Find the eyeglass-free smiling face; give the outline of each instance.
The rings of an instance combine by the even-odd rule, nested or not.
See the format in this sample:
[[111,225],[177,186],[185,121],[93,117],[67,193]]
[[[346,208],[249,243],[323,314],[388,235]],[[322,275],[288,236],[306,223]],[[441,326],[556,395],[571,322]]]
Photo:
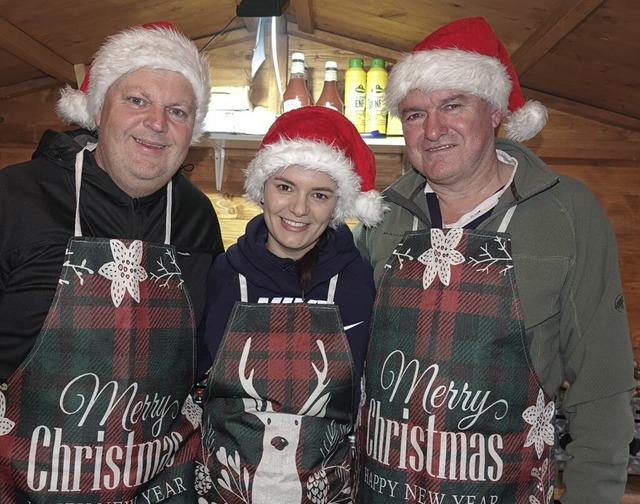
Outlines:
[[298,260],[313,247],[329,224],[337,203],[336,182],[324,172],[307,169],[294,165],[278,172],[269,178],[265,183],[263,208],[266,225],[268,229],[267,249],[276,256]]
[[188,151],[195,118],[195,97],[192,87],[185,77],[179,73],[167,70],[143,68],[119,77],[106,93],[104,104],[96,120],[99,130],[99,138],[96,153],[96,159],[100,167],[108,172],[117,185],[131,197],[141,197],[151,194],[164,186],[180,167]]
[[492,109],[488,102],[471,94],[454,90],[438,90],[427,92],[413,90],[400,103],[401,116],[408,157],[414,167],[428,179],[431,186],[457,190],[475,186],[481,181],[492,175],[496,165],[494,129],[500,124],[501,112]]

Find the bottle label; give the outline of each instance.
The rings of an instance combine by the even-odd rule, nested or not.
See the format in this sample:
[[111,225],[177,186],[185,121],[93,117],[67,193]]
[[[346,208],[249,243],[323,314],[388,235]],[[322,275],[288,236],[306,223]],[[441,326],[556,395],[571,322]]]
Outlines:
[[305,67],[304,62],[295,60],[297,61],[292,61],[291,70],[291,74],[304,74],[305,70]]
[[363,75],[361,79],[348,79],[345,85],[345,116],[353,123],[359,133],[365,132],[366,89],[365,84],[367,78]]
[[325,81],[337,81],[338,74],[337,69],[326,69],[325,72]]
[[370,95],[367,98],[367,103],[366,114],[367,118],[366,122],[368,131],[378,130],[379,132],[384,134],[386,130],[387,112],[386,105],[383,92],[376,92],[376,94]]
[[296,98],[285,100],[283,103],[283,111],[286,112],[296,109],[301,108],[303,105],[301,101],[298,97],[294,97]]
[[334,110],[341,113],[344,111],[338,109],[338,108],[329,102],[327,102],[320,104],[320,105]]

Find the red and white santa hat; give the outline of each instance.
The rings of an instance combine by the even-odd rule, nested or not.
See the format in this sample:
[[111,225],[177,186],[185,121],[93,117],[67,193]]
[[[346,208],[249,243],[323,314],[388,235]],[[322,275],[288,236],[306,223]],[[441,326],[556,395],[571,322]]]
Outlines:
[[68,122],[90,130],[96,130],[95,118],[102,108],[107,91],[114,82],[125,74],[144,68],[168,70],[178,72],[183,75],[192,86],[196,100],[195,122],[192,134],[192,144],[201,135],[210,97],[209,68],[207,61],[199,54],[196,45],[184,35],[170,22],[159,21],[130,28],[108,37],[96,53],[90,68],[78,90],[68,85],[61,90],[61,97],[55,110],[61,118]]
[[260,204],[263,198],[265,182],[273,175],[293,165],[326,173],[337,183],[337,205],[330,224],[334,228],[346,218],[355,217],[367,226],[373,226],[381,221],[384,213],[383,197],[375,188],[376,163],[374,155],[353,124],[343,115],[329,108],[317,106],[307,106],[284,113],[277,118],[264,137],[257,154],[246,169],[245,190],[248,199]]
[[497,110],[511,113],[505,128],[508,138],[523,142],[533,137],[545,126],[547,119],[547,110],[540,102],[534,101],[525,102],[515,70],[503,45],[487,22],[481,17],[459,19],[441,27],[416,45],[409,54],[403,56],[390,72],[385,92],[387,108],[392,115],[399,116],[399,104],[411,90],[429,91],[443,89],[452,89],[470,93],[486,100]]

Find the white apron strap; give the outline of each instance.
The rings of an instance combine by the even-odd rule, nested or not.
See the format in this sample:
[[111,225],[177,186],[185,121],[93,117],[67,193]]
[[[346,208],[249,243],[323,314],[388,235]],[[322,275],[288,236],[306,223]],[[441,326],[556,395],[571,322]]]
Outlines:
[[240,293],[240,301],[243,302],[248,302],[248,294],[247,281],[245,276],[241,274],[238,274],[239,279]]
[[331,278],[328,290],[327,301],[328,304],[334,304],[334,299],[337,286],[338,276],[338,274],[337,274]]
[[171,226],[172,218],[171,220],[172,210],[172,179],[170,179],[167,185],[167,196],[166,214],[165,227],[165,244],[168,245],[171,243]]
[[75,220],[74,236],[82,236],[79,211],[80,205],[80,189],[82,178],[82,174],[84,158],[84,150],[91,152],[96,148],[97,144],[95,143],[87,143],[85,147],[81,151],[76,154],[75,161],[75,195],[76,199]]
[[504,233],[505,232],[516,209],[516,205],[513,205],[513,206],[509,208],[504,217],[498,229],[498,232]]

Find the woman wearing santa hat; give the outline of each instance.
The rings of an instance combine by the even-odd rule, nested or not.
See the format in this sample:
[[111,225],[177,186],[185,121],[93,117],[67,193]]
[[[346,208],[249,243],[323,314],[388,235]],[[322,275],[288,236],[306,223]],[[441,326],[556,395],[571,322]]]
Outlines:
[[350,441],[359,397],[359,382],[368,341],[369,320],[375,295],[372,267],[360,256],[344,218],[354,217],[371,226],[379,221],[383,215],[382,197],[374,190],[375,158],[353,125],[342,115],[325,107],[306,107],[285,113],[276,120],[264,138],[257,155],[246,171],[246,197],[263,207],[263,213],[248,223],[245,235],[214,262],[209,275],[206,313],[198,333],[201,346],[200,370],[205,371],[213,361],[205,394],[203,426],[203,464],[196,483],[198,492],[216,502],[326,502],[349,497],[353,483],[353,465]]

